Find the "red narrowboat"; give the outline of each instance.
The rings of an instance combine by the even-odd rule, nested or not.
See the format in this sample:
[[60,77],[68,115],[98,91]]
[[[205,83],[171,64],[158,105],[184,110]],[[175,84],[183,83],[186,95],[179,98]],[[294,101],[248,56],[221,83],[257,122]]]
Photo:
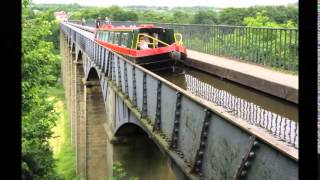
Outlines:
[[155,26],[151,24],[143,24],[145,25],[133,26],[122,26],[104,25],[96,29],[95,34],[95,41],[101,45],[110,49],[118,53],[134,62],[134,63],[142,65],[151,64],[159,62],[171,61],[180,60],[184,60],[187,56],[185,47],[183,47],[182,39],[182,35],[178,33],[174,33],[174,30]]

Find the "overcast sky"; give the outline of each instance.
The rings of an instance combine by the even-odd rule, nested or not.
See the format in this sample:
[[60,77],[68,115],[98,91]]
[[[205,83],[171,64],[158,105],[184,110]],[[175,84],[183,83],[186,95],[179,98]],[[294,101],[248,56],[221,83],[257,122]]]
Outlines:
[[49,4],[57,3],[62,4],[77,3],[81,5],[90,6],[108,6],[112,5],[125,6],[137,5],[156,6],[164,6],[173,7],[182,6],[186,7],[195,6],[208,6],[221,8],[226,7],[246,7],[256,5],[285,5],[291,3],[295,3],[299,0],[33,0],[34,3],[51,3]]

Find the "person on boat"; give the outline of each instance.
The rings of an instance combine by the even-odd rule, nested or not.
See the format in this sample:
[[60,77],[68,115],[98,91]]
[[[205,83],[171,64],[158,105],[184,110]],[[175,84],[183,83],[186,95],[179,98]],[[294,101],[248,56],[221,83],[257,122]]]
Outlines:
[[111,22],[109,18],[107,17],[105,17],[105,23],[107,24],[111,24]]
[[85,18],[82,18],[82,25],[83,27],[86,23]]
[[96,19],[96,28],[99,28],[100,24],[100,17]]
[[144,36],[140,36],[139,41],[140,39],[139,46],[140,50],[149,49],[147,41],[146,41]]

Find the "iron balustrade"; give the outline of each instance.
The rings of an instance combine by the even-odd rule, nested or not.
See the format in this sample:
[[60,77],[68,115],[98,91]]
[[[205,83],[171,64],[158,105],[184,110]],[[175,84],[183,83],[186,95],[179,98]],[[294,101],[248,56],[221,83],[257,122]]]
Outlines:
[[279,28],[257,27],[240,26],[218,25],[192,24],[179,24],[167,23],[145,22],[121,21],[112,21],[111,24],[119,26],[124,25],[126,26],[150,23],[167,28],[172,28],[177,32],[181,33],[184,39],[184,46],[189,49],[209,54],[235,59],[242,60],[261,65],[296,72],[298,71],[298,29],[292,28]]

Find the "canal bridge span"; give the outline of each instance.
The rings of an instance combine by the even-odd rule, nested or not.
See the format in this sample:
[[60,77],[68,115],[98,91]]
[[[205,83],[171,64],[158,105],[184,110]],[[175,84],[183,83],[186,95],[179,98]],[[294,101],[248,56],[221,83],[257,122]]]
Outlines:
[[66,93],[67,106],[71,116],[72,140],[76,150],[77,175],[84,177],[90,180],[102,179],[113,173],[111,168],[113,161],[109,154],[111,149],[107,142],[113,142],[119,139],[119,129],[126,128],[126,124],[134,124],[144,130],[155,143],[171,160],[177,168],[177,176],[182,179],[298,179],[298,150],[284,142],[278,140],[269,133],[234,116],[222,108],[193,95],[153,73],[135,64],[121,56],[105,48],[94,42],[93,34],[63,22],[60,26],[60,44],[62,59],[62,77]]

